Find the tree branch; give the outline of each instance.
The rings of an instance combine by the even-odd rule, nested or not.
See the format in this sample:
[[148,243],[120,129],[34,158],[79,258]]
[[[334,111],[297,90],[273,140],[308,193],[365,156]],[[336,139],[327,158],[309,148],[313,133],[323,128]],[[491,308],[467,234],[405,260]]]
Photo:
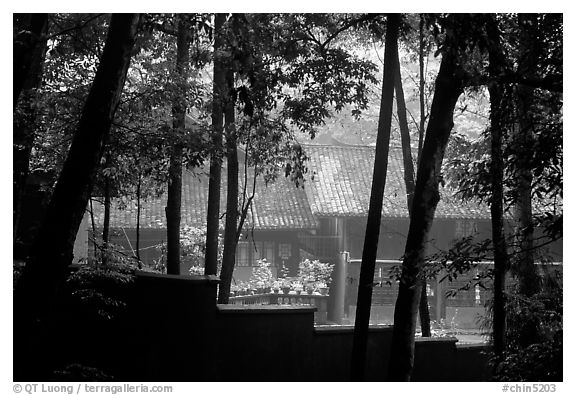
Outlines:
[[332,41],[341,33],[350,28],[354,27],[363,22],[370,21],[368,20],[374,19],[380,15],[378,14],[365,14],[357,19],[352,19],[338,29],[327,38],[320,46],[321,51],[324,51],[328,44]]
[[47,40],[52,40],[59,36],[64,35],[73,31],[77,30],[81,30],[85,27],[91,22],[106,14],[100,13],[102,14],[97,14],[89,18],[81,24],[73,27],[62,30],[47,37]]

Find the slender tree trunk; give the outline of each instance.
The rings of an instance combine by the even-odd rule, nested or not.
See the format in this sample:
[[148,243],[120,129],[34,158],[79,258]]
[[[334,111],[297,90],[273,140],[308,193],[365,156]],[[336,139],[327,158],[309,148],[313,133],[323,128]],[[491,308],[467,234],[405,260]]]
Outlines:
[[[101,261],[104,265],[108,263],[108,246],[109,240],[110,218],[111,206],[110,181],[108,176],[105,176],[104,185],[104,215],[102,237],[102,259]],[[108,160],[105,162],[109,163]]]
[[[516,201],[514,205],[515,227],[515,253],[512,266],[518,281],[518,294],[523,297],[532,297],[541,290],[541,280],[535,263],[534,250],[534,229],[532,207],[532,184],[533,178],[531,158],[534,147],[534,138],[532,129],[534,125],[534,121],[531,116],[531,106],[535,91],[530,87],[518,86],[516,90],[516,98],[518,113],[518,125],[512,138],[515,148],[519,154],[515,164],[516,194]],[[533,316],[523,322],[519,328],[517,342],[523,347],[527,347],[538,341],[538,327],[540,323]]]
[[[534,88],[522,85],[517,85],[515,93],[515,98],[517,110],[517,127],[513,129],[512,142],[517,159],[512,164],[516,181],[515,185],[516,199],[514,206],[515,222],[515,255],[512,261],[513,274],[518,278],[518,293],[523,297],[530,297],[539,292],[541,288],[540,277],[535,264],[534,249],[534,229],[532,207],[532,193],[533,171],[532,154],[535,146],[533,129],[535,122],[532,114],[538,110],[534,108]],[[519,45],[520,51],[518,70],[524,77],[531,78],[535,77],[534,69],[537,65],[537,60],[533,55],[533,43],[539,38],[532,36],[538,23],[537,14],[518,14],[518,22],[520,29]],[[521,323],[518,329],[518,337],[516,341],[523,347],[527,347],[538,341],[538,327],[540,323],[532,317]]]
[[407,198],[407,204],[410,214],[412,210],[413,199],[415,187],[415,178],[409,129],[406,114],[406,108],[398,57],[396,55],[395,83],[395,87],[397,108],[397,112],[399,123],[403,156],[404,174],[404,180],[406,188]]
[[[516,163],[517,193],[517,200],[515,205],[516,231],[518,245],[515,263],[515,269],[519,282],[519,294],[529,297],[540,291],[540,279],[535,265],[534,252],[534,229],[532,211],[532,186],[533,176],[531,158],[534,147],[534,121],[532,116],[534,96],[534,88],[522,85],[518,85],[517,89],[518,127],[514,137],[514,144],[518,153],[518,159]],[[533,77],[537,60],[533,58],[531,48],[535,39],[529,32],[534,30],[537,23],[537,14],[519,14],[518,18],[521,29],[520,40],[521,55],[518,67],[525,77]],[[525,339],[527,343],[531,343],[530,339]]]
[[142,175],[140,171],[138,175],[137,192],[136,190],[137,198],[137,208],[136,231],[136,258],[138,262],[138,268],[142,270],[142,263],[140,255],[140,229],[141,207],[141,193]]
[[[517,247],[515,263],[515,271],[518,278],[518,291],[520,295],[527,296],[532,296],[540,291],[540,278],[535,264],[534,253],[534,229],[532,211],[532,183],[533,175],[528,160],[521,164],[517,171],[517,199],[514,209],[516,220],[516,232]],[[521,135],[515,140],[519,148],[522,146],[526,147],[533,146],[533,141],[530,129],[524,129],[526,127],[526,114],[519,116],[520,121],[519,123]],[[520,92],[524,89],[519,88],[519,102],[525,101],[528,93]],[[526,155],[530,155],[529,151],[525,151]],[[518,106],[521,108],[523,104]]]
[[389,14],[387,18],[387,28],[385,42],[384,67],[382,94],[379,118],[377,141],[368,216],[362,258],[359,282],[351,364],[351,377],[355,380],[364,380],[366,357],[369,323],[373,288],[375,264],[379,237],[383,197],[386,181],[392,114],[393,110],[394,82],[396,63],[394,59],[397,54],[397,42],[400,20],[399,14]]
[[224,46],[223,27],[226,20],[226,14],[216,14],[215,19],[214,67],[213,88],[212,121],[212,151],[210,159],[210,176],[208,196],[206,242],[205,265],[205,275],[217,275],[219,222],[221,183],[221,165],[222,145],[223,123],[223,107],[226,94],[226,72],[224,68],[223,61],[219,52]]
[[[425,21],[422,14],[420,15],[419,30],[419,94],[420,116],[418,139],[418,154],[416,163],[419,163],[423,144],[426,119],[426,113],[425,100],[426,102],[425,89],[424,58],[426,42],[424,34],[424,27]],[[431,337],[430,317],[427,294],[427,284],[425,279],[422,285],[421,295],[419,304],[419,308],[421,327],[423,337]],[[441,298],[441,295],[436,296]]]
[[177,40],[176,75],[177,84],[172,106],[173,128],[176,135],[176,142],[172,148],[169,168],[168,193],[166,210],[167,226],[167,274],[180,274],[180,233],[182,189],[182,161],[183,149],[181,141],[185,133],[186,97],[189,56],[189,25],[186,20],[187,16],[179,13]]
[[[506,274],[509,263],[504,227],[504,168],[503,147],[506,124],[506,116],[510,108],[505,97],[505,92],[501,85],[497,83],[488,84],[490,99],[490,106],[491,158],[490,169],[492,189],[491,204],[492,239],[494,251],[493,329],[492,337],[494,350],[497,360],[501,359],[506,348],[506,301],[505,290]],[[501,46],[500,33],[497,22],[494,18],[489,18],[487,24],[487,33],[491,43],[489,50],[489,72],[491,77],[495,79],[502,74],[505,64],[504,54]]]
[[[239,215],[238,210],[239,186],[238,180],[239,174],[239,168],[237,148],[237,140],[235,126],[235,106],[229,94],[229,98],[226,102],[225,116],[226,142],[227,174],[227,192],[226,219],[224,235],[224,241],[222,265],[219,288],[218,303],[227,304],[230,296],[230,290],[235,262],[235,255],[238,238],[237,228]],[[227,84],[229,93],[233,89],[234,79],[234,73],[230,70],[227,74]]]
[[111,208],[110,180],[106,176],[104,184],[104,214],[103,227],[102,238],[105,246],[109,241],[110,216]]
[[[407,205],[410,217],[412,213],[412,207],[415,185],[414,166],[412,157],[412,153],[408,123],[406,115],[406,108],[401,76],[399,58],[398,53],[395,58],[396,62],[395,75],[395,84],[397,111],[400,129],[402,147],[404,171],[404,178],[407,196]],[[423,337],[431,337],[430,319],[430,315],[426,290],[427,290],[427,282],[425,278],[422,281],[422,288],[419,306],[420,324]]]
[[425,46],[426,44],[424,34],[424,18],[422,14],[420,15],[419,30],[419,95],[420,113],[420,117],[418,147],[418,154],[417,163],[419,164],[422,148],[424,138],[426,117],[425,110],[425,99],[426,101],[425,92],[424,58]]
[[48,343],[38,343],[39,336],[44,334],[43,328],[58,290],[64,280],[73,256],[73,246],[90,194],[103,149],[123,88],[136,34],[139,18],[138,14],[114,14],[111,19],[109,30],[101,60],[99,65],[68,154],[29,259],[15,291],[14,319],[15,323],[14,356],[14,377],[19,381],[42,380],[50,363],[50,357],[43,347],[49,347]]
[[500,106],[501,92],[497,92],[498,88],[490,88],[491,106],[492,113],[491,140],[491,165],[492,189],[491,213],[492,231],[492,237],[494,249],[494,269],[493,334],[494,352],[499,359],[505,350],[506,338],[505,279],[508,263],[508,258],[504,230],[503,207],[503,179],[504,165],[502,155],[502,133],[495,115],[499,110],[495,107]]
[[441,179],[441,167],[448,139],[453,126],[453,113],[457,100],[463,89],[461,70],[453,53],[446,51],[443,56],[436,82],[435,92],[429,121],[418,170],[410,224],[405,251],[398,296],[395,307],[393,336],[388,373],[389,380],[398,381],[410,381],[414,362],[414,346],[417,314],[421,291],[420,278],[425,256],[425,247],[439,198],[438,184]]
[[[17,94],[23,96],[18,106],[14,102],[14,115],[13,138],[13,235],[15,241],[18,236],[22,199],[29,171],[29,162],[35,136],[35,130],[37,126],[37,113],[34,104],[38,97],[42,83],[43,69],[47,47],[46,39],[36,40],[36,45],[25,55],[30,57],[30,64],[27,76],[22,83],[21,92]],[[41,27],[39,34],[42,37],[46,36],[48,28],[47,20]],[[29,13],[27,19],[38,19],[39,15],[31,17]],[[15,74],[22,71],[13,70]],[[17,83],[15,79],[15,90]]]
[[38,46],[46,46],[46,37],[48,21],[48,14],[42,13],[34,14],[13,14],[14,27],[18,30],[14,38],[13,49],[13,110],[17,106],[20,95],[24,87],[30,71],[35,60],[38,55]]

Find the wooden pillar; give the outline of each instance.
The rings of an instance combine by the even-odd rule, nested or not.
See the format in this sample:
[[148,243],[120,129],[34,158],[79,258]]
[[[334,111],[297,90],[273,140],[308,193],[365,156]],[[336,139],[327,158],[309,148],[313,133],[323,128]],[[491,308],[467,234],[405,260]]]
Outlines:
[[345,218],[341,217],[337,219],[337,226],[338,244],[339,252],[346,251],[351,251],[349,250],[348,241],[347,222]]
[[438,323],[441,320],[439,319],[446,318],[446,300],[445,291],[443,288],[443,283],[440,282],[438,276],[437,276],[435,280],[436,284],[436,316],[435,318]]
[[332,307],[329,313],[329,319],[336,324],[341,324],[344,316],[345,290],[346,286],[347,268],[349,257],[349,252],[340,252],[336,261],[333,273],[333,280],[330,289],[333,299]]

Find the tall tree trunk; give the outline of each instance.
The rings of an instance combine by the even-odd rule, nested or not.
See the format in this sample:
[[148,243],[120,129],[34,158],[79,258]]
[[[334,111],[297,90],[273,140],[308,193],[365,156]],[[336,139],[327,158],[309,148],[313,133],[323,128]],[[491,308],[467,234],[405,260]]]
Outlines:
[[[410,133],[406,113],[406,108],[401,76],[399,58],[398,53],[395,58],[396,63],[395,74],[395,84],[397,111],[400,129],[403,158],[404,172],[404,176],[407,198],[407,205],[410,217],[412,213],[412,206],[415,186],[414,173],[414,168],[410,138]],[[430,316],[427,294],[427,281],[423,278],[421,295],[419,305],[419,312],[421,329],[423,337],[431,337]]]
[[210,175],[208,197],[206,242],[205,263],[205,275],[217,275],[218,253],[219,220],[221,183],[221,166],[224,102],[226,95],[226,72],[224,68],[222,56],[219,52],[224,46],[223,27],[226,20],[226,14],[216,14],[215,19],[214,65],[213,90],[212,119],[212,151],[210,159]]
[[419,32],[419,95],[420,115],[418,147],[418,154],[417,163],[419,164],[422,148],[424,138],[426,117],[425,111],[425,86],[424,63],[424,57],[425,47],[426,43],[424,35],[424,22],[425,24],[424,16],[420,13]]
[[446,51],[443,55],[437,79],[430,117],[418,169],[410,225],[406,245],[397,301],[395,306],[393,335],[388,374],[389,380],[400,381],[410,381],[414,362],[414,352],[416,321],[421,290],[420,279],[425,256],[425,248],[439,198],[438,184],[441,179],[441,166],[449,136],[453,126],[453,113],[457,100],[463,89],[461,70],[453,53]]
[[[493,313],[493,337],[494,351],[497,357],[501,357],[505,349],[506,339],[505,279],[508,263],[508,258],[504,230],[503,207],[503,185],[502,187],[504,167],[502,155],[502,135],[499,125],[494,125],[496,121],[491,121],[491,164],[492,192],[491,210],[492,238],[494,249],[494,270]],[[498,111],[495,107],[499,105],[499,101],[498,88],[490,88],[491,106],[494,115]]]
[[[519,294],[530,297],[540,291],[540,279],[535,265],[534,252],[534,229],[532,213],[532,185],[533,177],[531,156],[534,149],[534,120],[532,116],[534,96],[534,88],[519,84],[517,88],[518,128],[513,138],[515,147],[518,151],[518,158],[516,163],[517,193],[517,199],[515,207],[517,245],[517,252],[514,264],[519,283]],[[521,29],[520,40],[521,53],[518,67],[519,71],[525,77],[529,78],[534,77],[534,71],[537,61],[532,54],[532,46],[535,38],[530,33],[537,25],[537,14],[519,14],[518,18]]]
[[376,260],[380,228],[383,197],[386,182],[392,114],[393,110],[394,84],[396,63],[394,59],[397,55],[397,42],[400,20],[399,14],[389,14],[387,18],[387,25],[385,45],[383,83],[373,175],[369,207],[359,280],[356,315],[351,363],[351,377],[355,380],[363,380],[365,374],[366,354],[375,265]]
[[[109,236],[110,222],[111,204],[110,181],[108,176],[105,176],[104,183],[104,215],[102,235],[102,244],[101,255],[102,259],[101,261],[104,265],[108,263],[108,250]],[[107,158],[106,162],[108,165],[109,161]]]
[[517,195],[514,210],[516,221],[516,227],[515,231],[517,248],[514,263],[515,273],[518,279],[518,291],[520,295],[531,297],[540,290],[540,278],[535,264],[534,251],[534,229],[532,211],[532,184],[533,176],[530,161],[526,156],[530,156],[530,151],[523,148],[533,147],[533,138],[531,130],[532,124],[528,124],[530,116],[524,113],[531,93],[523,91],[532,89],[518,86],[518,108],[520,112],[519,121],[519,135],[514,139],[516,147],[524,152],[519,159],[518,167],[516,171],[517,189]]
[[[418,152],[416,164],[419,164],[423,144],[426,118],[426,113],[425,100],[426,102],[425,89],[424,58],[426,42],[424,34],[424,27],[425,23],[424,16],[420,13],[419,32],[419,94],[420,118],[418,136]],[[422,336],[427,337],[431,337],[430,317],[427,294],[427,284],[425,280],[422,285],[421,295],[419,305],[420,320],[421,324]],[[441,295],[436,296],[441,298]]]
[[104,187],[104,217],[103,224],[102,239],[105,247],[109,240],[110,219],[111,205],[111,198],[110,187],[111,189],[109,178],[105,176]]
[[48,21],[48,14],[42,13],[36,13],[34,14],[13,14],[14,27],[17,29],[13,45],[13,110],[17,106],[20,95],[25,85],[30,70],[38,55],[38,47],[46,46],[46,37]]
[[114,14],[111,19],[109,30],[102,56],[67,157],[57,183],[29,259],[15,291],[14,320],[15,324],[14,355],[14,376],[17,381],[39,380],[45,377],[43,369],[49,368],[50,356],[41,347],[49,345],[35,340],[44,334],[43,326],[50,313],[50,309],[59,288],[66,276],[67,269],[72,261],[74,242],[86,207],[103,150],[122,91],[134,44],[139,18],[138,14]]
[[[45,57],[47,46],[47,40],[41,38],[26,54],[30,59],[29,71],[20,88],[22,92],[22,99],[18,107],[15,100],[14,107],[15,111],[14,116],[13,139],[13,236],[15,241],[18,236],[18,230],[21,211],[22,197],[24,192],[29,171],[29,162],[34,140],[37,123],[37,113],[34,103],[38,98],[38,91],[41,87]],[[39,24],[41,29],[38,36],[43,37],[47,34],[48,26],[46,14],[33,16],[28,15],[24,19],[35,19],[34,25]],[[36,20],[46,18],[46,22],[40,23]],[[14,69],[15,74],[23,71]],[[15,78],[15,90],[17,83]],[[16,62],[16,52],[14,58]]]
[[[530,297],[538,293],[541,288],[540,277],[535,264],[534,247],[534,229],[532,207],[532,193],[533,171],[532,154],[535,148],[534,131],[535,121],[533,115],[536,110],[534,104],[535,95],[534,88],[519,84],[516,88],[515,97],[517,112],[517,127],[513,129],[512,142],[516,155],[516,160],[512,163],[516,181],[515,185],[516,199],[514,206],[515,222],[515,254],[512,263],[513,272],[518,280],[518,294],[524,297]],[[539,37],[533,37],[538,25],[538,14],[518,14],[518,23],[520,27],[518,72],[528,79],[536,77],[534,70],[538,61],[533,54],[533,44]],[[516,341],[523,347],[527,347],[538,341],[538,330],[539,322],[533,317],[524,321],[518,329],[518,337]]]
[[140,171],[138,174],[137,192],[136,190],[137,200],[137,208],[136,231],[136,246],[135,244],[136,252],[136,258],[138,262],[138,268],[142,270],[142,263],[140,255],[140,229],[141,207],[141,194],[142,178],[142,174]]
[[[508,256],[504,228],[504,193],[503,182],[504,178],[503,137],[505,126],[505,117],[509,107],[506,105],[504,92],[501,85],[497,83],[488,84],[490,99],[490,107],[491,157],[490,168],[492,191],[490,207],[491,213],[492,237],[494,252],[493,315],[493,330],[492,337],[495,355],[499,361],[506,347],[506,314],[505,279],[508,263]],[[496,20],[489,18],[487,25],[487,33],[491,43],[489,50],[489,74],[494,78],[501,75],[505,62],[500,42],[500,33]]]
[[[235,126],[235,106],[230,94],[225,107],[226,152],[227,164],[227,193],[226,216],[222,265],[219,288],[218,303],[227,304],[230,296],[230,290],[235,262],[235,255],[238,238],[238,220],[239,216],[238,209],[239,187],[238,179],[239,175],[239,168],[237,148],[237,140]],[[229,93],[233,89],[234,79],[234,71],[228,70],[226,80]]]
[[167,228],[167,261],[166,266],[167,274],[180,274],[180,234],[182,187],[182,157],[183,153],[182,140],[185,133],[186,97],[189,56],[189,25],[184,14],[178,14],[176,69],[176,81],[175,92],[172,105],[173,127],[175,134],[176,142],[172,148],[170,157],[167,204],[166,208]]

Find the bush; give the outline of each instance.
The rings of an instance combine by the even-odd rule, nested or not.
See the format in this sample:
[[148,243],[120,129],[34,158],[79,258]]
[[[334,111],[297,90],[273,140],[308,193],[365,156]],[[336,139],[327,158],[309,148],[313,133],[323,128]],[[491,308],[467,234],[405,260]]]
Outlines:
[[557,332],[552,340],[542,342],[533,344],[523,349],[512,349],[504,354],[503,361],[498,364],[493,378],[497,381],[528,381],[532,382],[541,381],[562,381],[562,377],[563,362],[562,364],[563,352],[562,331]]
[[315,289],[329,285],[331,281],[331,276],[334,266],[333,264],[323,263],[318,260],[311,261],[306,259],[300,263],[298,277],[299,282],[305,287]]
[[562,381],[563,307],[562,276],[560,272],[554,271],[543,275],[542,282],[543,286],[540,292],[530,297],[524,297],[515,292],[507,293],[506,313],[507,317],[507,328],[506,337],[507,347],[502,360],[495,368],[494,379],[500,381]]
[[66,283],[73,302],[77,302],[83,313],[98,318],[111,319],[123,311],[126,306],[126,296],[128,287],[133,284],[137,267],[129,261],[114,259],[116,260],[108,260],[106,264],[98,262],[90,262],[82,265],[73,273],[68,278]]
[[[180,258],[181,264],[190,265],[188,274],[193,275],[204,275],[204,263],[206,247],[206,227],[201,228],[190,226],[184,226],[180,232]],[[153,270],[163,273],[166,273],[166,245],[163,243],[156,246],[156,248],[160,253],[160,257],[154,261]],[[221,266],[223,251],[223,239],[219,235],[218,254],[218,258],[217,275],[221,270]]]
[[266,259],[261,259],[257,261],[257,266],[252,269],[252,274],[249,283],[252,289],[267,288],[272,286],[273,280],[273,274],[271,268],[270,269],[271,264],[266,261]]

